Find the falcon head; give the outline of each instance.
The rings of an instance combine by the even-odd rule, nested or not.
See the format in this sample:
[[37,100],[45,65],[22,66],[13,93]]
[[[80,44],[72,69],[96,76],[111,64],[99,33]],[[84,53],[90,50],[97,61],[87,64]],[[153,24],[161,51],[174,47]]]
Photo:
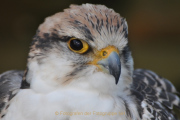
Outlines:
[[127,36],[128,32],[128,27],[126,21],[117,13],[113,10],[101,5],[84,4],[80,6],[76,5],[71,5],[69,9],[65,9],[64,12],[61,12],[47,18],[44,23],[40,25],[34,38],[30,49],[28,61],[28,71],[26,77],[27,82],[30,83],[30,87],[36,91],[45,93],[61,88],[67,88],[72,87],[83,90],[96,90],[105,93],[114,92],[118,91],[119,93],[129,86],[132,81],[133,61],[131,55],[131,53],[128,48],[128,40]]

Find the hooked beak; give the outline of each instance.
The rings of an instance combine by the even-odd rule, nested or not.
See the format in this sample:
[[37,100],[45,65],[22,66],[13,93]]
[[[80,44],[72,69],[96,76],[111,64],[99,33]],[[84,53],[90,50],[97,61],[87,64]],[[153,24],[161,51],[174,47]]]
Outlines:
[[115,77],[115,79],[116,83],[115,81],[116,85],[118,83],[121,72],[121,67],[119,55],[115,52],[112,52],[109,56],[109,57],[98,62],[98,65],[102,65],[102,69],[106,69],[105,72],[106,70],[110,72],[109,73]]
[[95,60],[90,63],[92,63],[96,65],[99,69],[99,70],[104,72],[107,73],[108,73],[114,76],[115,80],[116,85],[117,84],[119,80],[121,72],[121,65],[120,61],[119,52],[114,46],[109,46],[105,48],[98,52],[101,54],[98,54],[98,57],[97,54]]

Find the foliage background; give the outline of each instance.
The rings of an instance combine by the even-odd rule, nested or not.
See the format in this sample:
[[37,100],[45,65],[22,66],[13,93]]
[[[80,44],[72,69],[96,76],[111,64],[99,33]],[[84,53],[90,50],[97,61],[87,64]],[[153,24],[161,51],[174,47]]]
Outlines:
[[25,69],[26,65],[26,60],[29,49],[29,45],[36,30],[39,25],[43,22],[45,17],[49,16],[66,8],[71,4],[93,3],[94,4],[103,4],[110,8],[112,8],[126,18],[129,26],[129,39],[133,57],[134,56],[135,68],[143,68],[150,69],[154,71],[160,75],[170,80],[177,88],[180,92],[180,29],[180,0],[151,0],[147,1],[143,0],[116,0],[112,1],[108,0],[101,1],[97,0],[36,0],[6,0],[0,2],[0,73],[12,69]]

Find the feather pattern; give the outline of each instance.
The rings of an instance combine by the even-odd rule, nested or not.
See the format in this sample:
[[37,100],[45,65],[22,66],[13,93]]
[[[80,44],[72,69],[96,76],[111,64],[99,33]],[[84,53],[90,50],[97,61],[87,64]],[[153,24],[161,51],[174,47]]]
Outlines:
[[23,71],[13,70],[5,72],[0,75],[0,118],[4,116],[6,114],[6,110],[8,107],[12,98],[17,94],[20,88],[23,75]]
[[[143,120],[177,120],[173,112],[173,105],[180,109],[180,99],[176,94],[176,90],[172,83],[165,79],[160,77],[152,71],[142,69],[138,69],[133,72],[133,60],[128,45],[128,26],[126,20],[113,10],[101,5],[84,4],[80,6],[76,5],[72,5],[67,9],[50,17],[46,18],[45,22],[39,26],[37,33],[33,39],[28,58],[27,69],[23,76],[23,71],[8,71],[0,75],[0,120],[3,116],[3,120],[51,120],[64,119],[68,120],[87,119],[91,120],[95,119],[102,120],[140,120],[140,118]],[[113,59],[121,61],[121,73],[119,81],[116,85],[113,77],[110,73],[110,71],[98,70],[97,64],[101,67],[104,67],[98,64],[99,62],[92,64],[88,63],[98,59],[104,60],[111,56],[105,56],[97,55],[97,53],[108,48],[108,46],[112,46],[118,50],[118,55]],[[103,111],[114,112],[119,111],[125,113],[125,115],[103,117],[105,116],[89,116],[89,118],[86,116],[55,116],[53,112],[59,109],[67,111],[67,112],[82,111]],[[90,49],[83,54],[78,54],[70,50],[67,43],[72,38],[80,39],[88,43]],[[43,115],[41,114],[43,110]]]
[[138,69],[134,71],[133,79],[133,83],[131,87],[132,95],[134,95],[139,109],[139,113],[142,119],[152,120],[177,120],[173,113],[173,106],[180,108],[180,100],[178,96],[175,94],[177,93],[175,88],[171,82],[166,79],[159,76],[153,72],[149,70],[142,69]]

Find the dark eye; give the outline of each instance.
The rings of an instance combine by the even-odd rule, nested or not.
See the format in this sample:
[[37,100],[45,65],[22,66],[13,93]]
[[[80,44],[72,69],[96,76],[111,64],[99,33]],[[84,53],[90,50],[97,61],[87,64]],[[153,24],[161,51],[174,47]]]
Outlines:
[[75,40],[71,40],[70,43],[70,47],[74,50],[81,50],[83,47],[83,45],[81,41],[77,39],[73,39]]
[[83,40],[75,38],[71,38],[68,42],[68,45],[69,49],[73,51],[73,52],[80,53],[81,54],[86,52],[89,48],[89,47],[88,43]]

